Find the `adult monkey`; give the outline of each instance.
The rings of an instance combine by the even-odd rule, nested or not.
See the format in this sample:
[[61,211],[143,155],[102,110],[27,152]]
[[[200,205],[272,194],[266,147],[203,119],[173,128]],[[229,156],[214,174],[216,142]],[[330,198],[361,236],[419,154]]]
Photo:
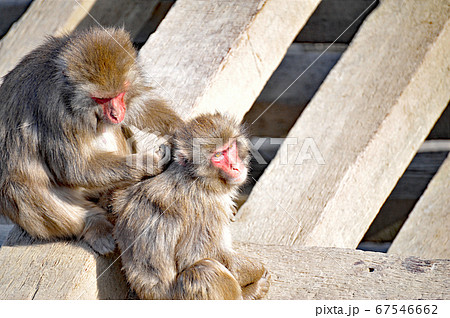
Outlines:
[[178,116],[152,93],[135,61],[137,54],[133,47],[128,33],[121,29],[92,29],[75,35],[59,37],[52,37],[25,57],[5,78],[0,90],[0,185],[0,212],[19,225],[34,237],[46,239],[69,237],[83,238],[98,253],[105,254],[114,250],[115,245],[111,234],[112,224],[108,221],[105,210],[86,198],[116,186],[136,182],[144,177],[158,174],[162,169],[158,167],[159,153],[132,154],[132,150],[126,141],[132,126],[142,129],[147,128],[165,134],[170,134],[179,121]]

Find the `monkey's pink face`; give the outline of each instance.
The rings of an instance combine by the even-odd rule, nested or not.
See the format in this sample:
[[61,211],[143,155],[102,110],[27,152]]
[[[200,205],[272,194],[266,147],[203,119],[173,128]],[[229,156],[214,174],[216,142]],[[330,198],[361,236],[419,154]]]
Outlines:
[[119,124],[124,120],[126,111],[126,106],[124,100],[125,91],[112,98],[100,98],[92,96],[91,98],[98,104],[102,106],[104,118],[111,124]]
[[247,176],[247,168],[239,156],[238,151],[236,144],[236,141],[234,141],[217,150],[212,156],[211,159],[212,165],[219,169],[224,173],[227,178],[227,181],[232,184],[241,184],[246,180]]

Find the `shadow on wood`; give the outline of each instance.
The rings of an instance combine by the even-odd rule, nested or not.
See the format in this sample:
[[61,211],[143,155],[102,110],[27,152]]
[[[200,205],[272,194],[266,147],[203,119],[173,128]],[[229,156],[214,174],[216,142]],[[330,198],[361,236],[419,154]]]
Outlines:
[[121,265],[117,255],[106,257],[98,256],[87,244],[70,241],[48,242],[34,239],[16,225],[12,230],[6,242],[0,249],[0,299],[123,299],[127,297],[128,289],[125,279],[120,270]]

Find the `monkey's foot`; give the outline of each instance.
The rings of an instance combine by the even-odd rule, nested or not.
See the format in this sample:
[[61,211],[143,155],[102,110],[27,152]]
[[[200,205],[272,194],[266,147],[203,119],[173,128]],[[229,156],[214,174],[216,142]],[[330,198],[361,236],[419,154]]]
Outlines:
[[112,231],[113,227],[112,225],[108,220],[104,219],[103,222],[96,222],[101,224],[92,225],[89,229],[87,229],[83,236],[83,239],[93,250],[102,255],[105,255],[111,253],[115,250],[115,241],[112,235]]
[[244,301],[245,300],[253,300],[262,299],[268,292],[270,285],[270,280],[271,276],[269,272],[266,270],[265,271],[261,278],[257,281],[246,286],[242,288],[242,293]]

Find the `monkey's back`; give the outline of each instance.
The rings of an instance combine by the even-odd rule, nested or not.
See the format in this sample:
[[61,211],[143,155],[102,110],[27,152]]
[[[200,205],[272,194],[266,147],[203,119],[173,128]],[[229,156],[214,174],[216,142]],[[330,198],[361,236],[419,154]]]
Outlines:
[[40,156],[39,147],[41,138],[45,138],[48,127],[56,127],[61,125],[55,122],[58,117],[54,113],[59,111],[62,98],[56,88],[61,85],[58,76],[58,67],[55,62],[60,51],[66,42],[66,38],[50,38],[46,43],[37,48],[22,59],[20,63],[4,77],[4,81],[0,88],[0,97],[4,102],[0,103],[0,181],[4,182],[10,174],[20,169],[20,165],[33,157]]

